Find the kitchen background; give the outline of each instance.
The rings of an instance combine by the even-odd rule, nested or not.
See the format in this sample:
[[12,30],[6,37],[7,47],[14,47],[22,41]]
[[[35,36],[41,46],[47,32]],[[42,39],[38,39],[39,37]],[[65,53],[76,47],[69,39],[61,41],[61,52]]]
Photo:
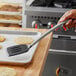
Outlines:
[[[0,0],[0,27],[14,27],[19,28],[23,27],[28,28],[40,28],[45,29],[43,28],[49,29],[57,23],[57,22],[60,18],[65,12],[74,8],[76,8],[76,0],[66,0],[68,1],[64,0],[27,0],[29,1],[21,0]],[[75,63],[76,65],[76,35],[75,28],[73,28],[65,30],[64,28],[60,28],[60,30],[54,31],[53,39],[51,47],[50,47],[47,59],[44,70],[42,76],[56,76],[56,72],[60,67],[61,71],[59,71],[59,75],[62,76],[76,76],[76,71],[75,73],[76,68]]]

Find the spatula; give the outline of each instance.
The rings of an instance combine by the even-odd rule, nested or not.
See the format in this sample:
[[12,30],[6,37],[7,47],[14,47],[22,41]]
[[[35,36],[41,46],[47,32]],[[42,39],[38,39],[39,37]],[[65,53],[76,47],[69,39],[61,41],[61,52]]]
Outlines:
[[18,45],[12,46],[7,48],[7,53],[8,51],[9,56],[13,56],[18,55],[23,53],[27,53],[25,52],[30,51],[28,50],[32,47],[39,41],[51,32],[55,30],[56,28],[61,27],[69,20],[67,20],[63,22],[54,26],[54,27],[50,29],[45,33],[40,36],[42,37],[40,37],[36,40],[29,46],[25,44],[24,45],[20,44],[22,45]]

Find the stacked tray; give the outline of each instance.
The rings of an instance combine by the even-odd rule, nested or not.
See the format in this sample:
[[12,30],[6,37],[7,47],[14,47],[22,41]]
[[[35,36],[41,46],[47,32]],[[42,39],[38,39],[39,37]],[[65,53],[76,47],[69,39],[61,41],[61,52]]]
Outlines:
[[[7,3],[9,2],[3,3],[1,1],[0,6],[0,27],[21,27],[22,23],[22,7],[21,3]],[[18,18],[17,19],[17,17],[18,17]],[[19,18],[21,19],[18,19]],[[7,25],[6,26],[6,24],[7,24]]]

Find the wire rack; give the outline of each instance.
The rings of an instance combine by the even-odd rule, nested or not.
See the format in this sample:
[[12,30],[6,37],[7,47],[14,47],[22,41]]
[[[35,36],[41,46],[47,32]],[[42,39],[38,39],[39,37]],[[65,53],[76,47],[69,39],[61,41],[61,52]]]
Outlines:
[[[5,0],[1,1],[0,2],[1,3],[12,4],[19,4],[22,8],[22,11],[21,12],[17,12],[7,11],[0,11],[0,15],[10,15],[17,16],[15,15],[20,16],[22,16],[22,19],[24,15],[23,10],[24,12],[23,7],[23,2],[19,2],[19,0],[18,3],[17,2],[18,1],[15,2],[16,1],[11,1],[11,2],[8,0],[3,1]],[[22,20],[24,19],[20,20],[14,20],[10,19],[12,20],[0,19],[0,23],[10,23],[22,25]]]

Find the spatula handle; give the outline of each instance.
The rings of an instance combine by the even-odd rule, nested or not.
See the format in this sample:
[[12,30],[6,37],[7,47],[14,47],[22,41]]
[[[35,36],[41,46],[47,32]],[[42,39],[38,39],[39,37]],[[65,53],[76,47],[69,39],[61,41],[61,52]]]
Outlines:
[[55,30],[56,28],[61,27],[67,22],[69,21],[67,20],[63,22],[56,25],[45,33],[41,35],[38,39],[33,42],[30,46],[31,47],[34,45],[43,38],[51,32]]

